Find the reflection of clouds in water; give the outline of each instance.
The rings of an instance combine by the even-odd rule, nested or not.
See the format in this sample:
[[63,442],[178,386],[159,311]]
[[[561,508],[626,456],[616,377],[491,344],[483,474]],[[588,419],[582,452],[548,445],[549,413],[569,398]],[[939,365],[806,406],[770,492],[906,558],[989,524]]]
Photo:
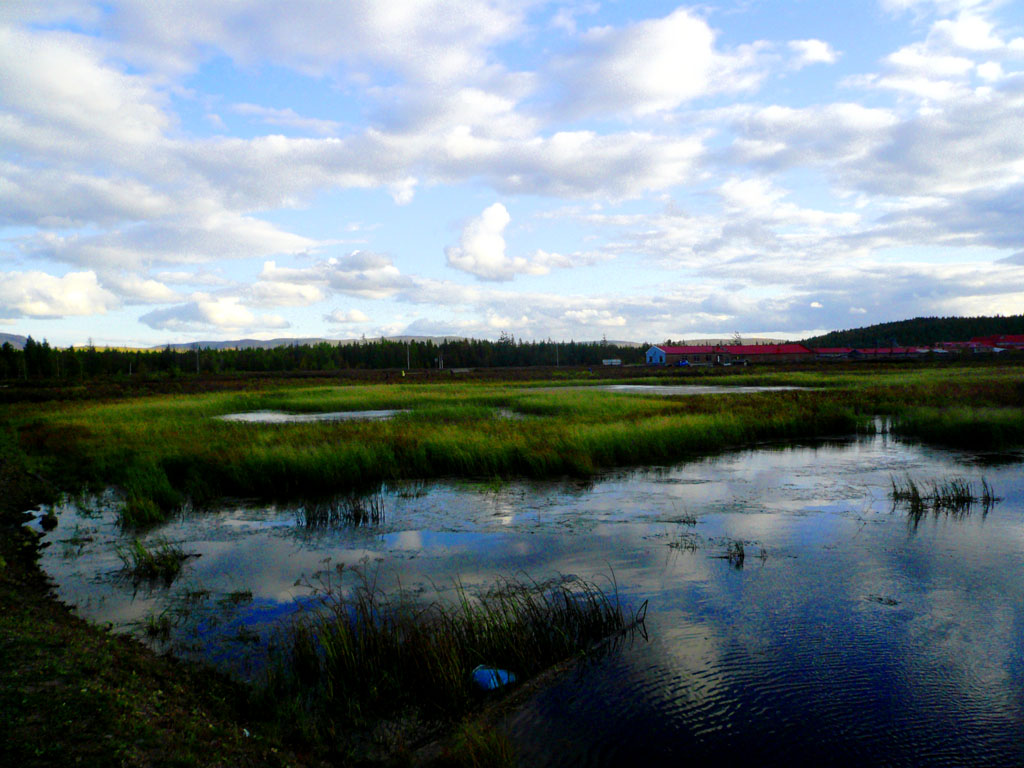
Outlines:
[[[293,506],[240,508],[185,517],[155,531],[204,556],[190,561],[176,589],[251,590],[255,601],[289,601],[302,592],[295,579],[363,562],[380,569],[380,584],[453,594],[455,578],[470,590],[484,590],[499,576],[517,575],[542,581],[558,573],[603,580],[612,572],[626,601],[649,597],[651,642],[615,656],[619,668],[608,684],[627,684],[632,698],[621,705],[644,709],[679,729],[736,726],[736,712],[770,712],[777,718],[818,707],[828,718],[859,702],[867,709],[866,721],[954,714],[988,723],[1022,714],[1012,703],[1021,679],[1021,610],[1024,588],[1014,577],[1024,564],[1024,526],[1020,526],[1024,476],[1019,465],[984,469],[1003,501],[986,519],[977,512],[964,520],[927,516],[913,532],[903,511],[891,512],[886,497],[891,476],[909,471],[926,478],[960,474],[976,481],[981,473],[954,454],[878,438],[835,445],[737,452],[656,471],[617,472],[586,485],[514,481],[493,489],[440,483],[413,494],[386,493],[387,520],[380,526],[338,526],[310,532],[297,525]],[[77,523],[103,529],[78,558],[62,559],[57,545],[44,552],[44,567],[56,576],[62,597],[84,604],[83,614],[100,621],[129,621],[159,611],[167,593],[131,596],[124,584],[95,574],[118,570],[120,563],[103,541],[121,541],[110,515],[103,519],[81,517]],[[717,557],[731,537],[751,543],[742,572]],[[691,553],[668,545],[680,532],[697,536],[701,548]],[[57,532],[66,536],[77,522],[72,510]],[[698,518],[695,527],[670,522],[686,513]],[[576,725],[555,719],[549,728],[567,733]],[[586,677],[579,683],[582,697],[595,698]],[[768,550],[763,564],[757,557],[758,543]],[[907,711],[886,711],[890,699]],[[768,692],[777,702],[758,700]]]
[[390,548],[398,550],[407,550],[418,551],[423,549],[423,539],[420,531],[402,531],[387,538]]

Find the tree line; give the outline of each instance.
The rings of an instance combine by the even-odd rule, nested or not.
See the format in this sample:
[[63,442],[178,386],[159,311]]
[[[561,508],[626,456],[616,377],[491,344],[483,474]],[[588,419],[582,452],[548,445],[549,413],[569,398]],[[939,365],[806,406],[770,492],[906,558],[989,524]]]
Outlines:
[[968,341],[973,337],[1024,334],[1024,315],[1006,316],[954,317],[921,317],[900,321],[878,324],[856,329],[837,331],[804,340],[805,345],[824,347],[926,346],[945,341]]
[[0,378],[84,380],[108,376],[206,374],[249,372],[327,371],[350,369],[407,369],[601,365],[603,360],[618,359],[624,364],[643,363],[645,347],[621,346],[606,341],[586,342],[525,341],[503,334],[499,340],[402,341],[382,339],[343,344],[321,343],[258,348],[220,349],[195,347],[188,349],[167,347],[156,350],[126,350],[111,348],[82,347],[56,348],[28,337],[22,350],[6,342],[0,348]]

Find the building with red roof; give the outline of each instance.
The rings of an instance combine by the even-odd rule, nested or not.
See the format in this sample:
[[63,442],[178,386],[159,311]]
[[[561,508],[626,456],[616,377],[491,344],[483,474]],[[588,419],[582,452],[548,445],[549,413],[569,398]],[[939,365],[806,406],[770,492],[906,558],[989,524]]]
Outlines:
[[1002,334],[982,337],[972,337],[971,343],[979,344],[991,347],[996,347],[1004,349],[1024,349],[1024,335]]
[[790,362],[813,359],[815,352],[801,344],[763,344],[759,345],[690,345],[686,346],[668,345],[656,345],[649,348],[646,354],[646,362],[651,365],[720,365],[743,364],[759,362]]

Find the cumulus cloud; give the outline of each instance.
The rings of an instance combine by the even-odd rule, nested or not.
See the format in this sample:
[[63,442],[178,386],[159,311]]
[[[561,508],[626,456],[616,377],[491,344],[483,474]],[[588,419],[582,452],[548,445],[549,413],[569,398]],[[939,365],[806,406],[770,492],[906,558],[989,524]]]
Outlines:
[[[364,0],[328,8],[317,0],[299,0],[283,15],[256,1],[211,0],[201,6],[124,2],[10,2],[0,6],[0,224],[6,237],[4,258],[29,264],[0,285],[0,317],[47,317],[110,311],[127,304],[166,305],[144,315],[147,326],[164,330],[256,330],[286,323],[267,308],[316,306],[340,295],[385,303],[395,326],[395,304],[415,305],[422,322],[485,334],[507,327],[522,335],[579,337],[607,326],[656,339],[685,332],[817,328],[864,318],[1011,306],[1021,293],[1023,164],[1024,40],[999,23],[999,3],[943,0],[886,0],[892,13],[913,12],[912,33],[865,71],[836,83],[842,102],[823,90],[796,107],[774,102],[776,91],[741,100],[773,75],[839,59],[831,41],[810,37],[726,45],[701,12],[681,8],[661,16],[608,24],[598,5],[542,8],[499,0],[423,0],[386,4]],[[474,279],[438,280],[417,275],[413,253],[378,254],[387,227],[365,230],[365,250],[328,258],[341,241],[321,239],[324,192],[339,190],[380,190],[401,206],[386,214],[346,209],[340,216],[406,226],[436,202],[434,191],[484,193],[502,199],[466,223],[456,241],[427,241],[432,252]],[[331,100],[311,109],[254,91],[243,96],[204,92],[204,65],[215,57],[250,73],[270,66],[305,85],[331,87]],[[555,245],[508,214],[518,210],[517,196],[546,197],[552,210],[576,210]],[[557,282],[558,271],[613,258],[631,269],[626,287]],[[203,137],[201,116],[215,110],[271,127],[271,135]],[[333,313],[321,306],[306,315],[341,325],[369,320],[342,302]],[[513,48],[534,34],[547,37],[540,55],[517,56]],[[534,293],[503,289],[519,275],[533,275]],[[257,280],[244,280],[247,258],[265,262]],[[714,110],[707,98],[723,95],[731,104]]]
[[747,90],[759,84],[765,73],[761,63],[764,46],[753,44],[726,53],[716,49],[714,33],[706,21],[684,7],[662,18],[639,21],[624,27],[595,27],[583,34],[579,50],[554,62],[553,73],[564,90],[560,99],[563,107],[576,114],[595,114],[622,113],[640,116],[673,109],[686,102],[715,93]]
[[488,281],[508,281],[521,274],[538,275],[548,274],[552,269],[586,265],[611,258],[610,254],[592,253],[581,253],[569,255],[537,250],[528,258],[520,256],[511,257],[506,254],[505,230],[512,218],[503,204],[494,203],[465,225],[458,245],[445,248],[447,265]]
[[265,281],[261,280],[253,284],[250,290],[255,305],[272,307],[277,306],[307,306],[317,303],[326,297],[320,285],[307,285],[285,282]]
[[0,317],[7,319],[23,317],[49,318],[103,314],[119,305],[116,295],[101,286],[94,272],[70,272],[58,278],[40,271],[24,272],[5,272],[0,276]]
[[366,251],[355,251],[344,257],[321,260],[308,267],[298,268],[278,267],[274,261],[266,262],[260,274],[261,281],[311,286],[350,295],[373,299],[389,298],[413,285],[413,281],[395,267],[391,258],[385,255]]
[[182,297],[162,282],[136,274],[109,272],[103,275],[102,280],[104,287],[113,290],[125,304],[139,304],[168,303],[179,301]]
[[238,297],[216,297],[205,294],[194,294],[192,301],[164,309],[152,311],[141,316],[139,320],[153,329],[173,331],[204,331],[208,330],[243,331],[278,329],[288,328],[290,324],[283,318],[277,315],[256,315],[241,303]]
[[838,59],[838,54],[829,43],[818,39],[792,40],[787,45],[794,55],[790,66],[798,69],[813,64],[834,64]]
[[509,280],[518,272],[527,271],[529,267],[524,259],[510,260],[505,253],[506,245],[503,232],[512,219],[506,208],[500,203],[494,203],[482,212],[480,216],[470,221],[463,230],[459,245],[446,248],[445,252],[448,265],[486,280]]
[[198,220],[155,220],[95,235],[46,235],[36,238],[29,246],[34,253],[59,261],[97,267],[137,268],[154,264],[198,263],[266,256],[283,253],[302,253],[313,249],[319,245],[315,240],[283,231],[259,219],[227,213],[222,213]]
[[359,310],[354,308],[349,310],[335,309],[323,317],[327,322],[337,325],[347,325],[369,323],[370,319],[366,314]]

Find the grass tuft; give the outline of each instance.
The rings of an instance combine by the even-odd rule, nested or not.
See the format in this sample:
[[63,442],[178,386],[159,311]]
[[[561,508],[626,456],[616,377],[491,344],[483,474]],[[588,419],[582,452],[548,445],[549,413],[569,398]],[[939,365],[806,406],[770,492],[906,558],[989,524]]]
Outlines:
[[980,486],[976,486],[966,479],[959,477],[953,477],[940,482],[935,480],[928,486],[915,480],[908,475],[901,481],[892,476],[890,497],[895,505],[902,505],[906,507],[909,515],[916,522],[929,512],[964,516],[970,513],[979,504],[986,515],[999,500],[992,487],[985,478],[981,479]]
[[300,729],[321,731],[339,718],[352,726],[413,711],[429,720],[445,719],[465,713],[486,696],[472,682],[471,671],[480,663],[511,671],[521,681],[627,627],[619,601],[594,584],[573,578],[545,584],[505,580],[481,598],[473,597],[459,584],[455,603],[433,602],[425,605],[401,593],[388,596],[362,575],[350,593],[342,593],[339,584],[329,582],[319,596],[318,610],[305,613],[291,627],[280,662],[271,675],[267,688],[275,700],[299,701],[306,715]]
[[168,585],[178,576],[186,559],[191,556],[183,551],[181,547],[165,539],[158,539],[152,548],[148,548],[138,539],[133,539],[131,543],[117,547],[117,553],[123,564],[125,569],[135,580],[162,581]]
[[369,494],[348,494],[326,502],[308,502],[298,508],[297,513],[300,523],[310,529],[324,529],[347,525],[355,526],[378,525],[385,521],[385,510],[383,493],[379,490]]

